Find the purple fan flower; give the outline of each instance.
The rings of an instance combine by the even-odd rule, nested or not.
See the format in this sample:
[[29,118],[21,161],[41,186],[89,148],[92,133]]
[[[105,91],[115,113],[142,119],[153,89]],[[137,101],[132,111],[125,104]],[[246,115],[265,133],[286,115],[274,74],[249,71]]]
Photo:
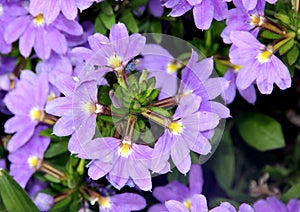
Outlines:
[[134,34],[129,36],[125,24],[119,23],[112,26],[110,33],[109,38],[108,38],[101,34],[97,33],[89,37],[88,39],[91,49],[80,47],[73,49],[73,52],[84,58],[87,63],[93,65],[97,65],[103,67],[108,67],[112,70],[118,71],[122,71],[126,66],[128,62],[141,53],[145,45],[145,37],[139,34]]
[[[230,203],[226,202],[222,202],[224,203],[221,203],[221,205],[214,208],[209,211],[211,212],[235,212],[237,211],[234,206],[233,207]],[[245,203],[244,203],[240,205],[238,212],[255,212],[253,208],[249,205]]]
[[206,197],[204,195],[198,194],[194,194],[196,195],[193,195],[189,203],[184,203],[174,200],[170,200],[165,203],[165,205],[167,209],[167,211],[171,212],[175,211],[182,212],[207,212],[208,210]]
[[238,90],[241,96],[248,102],[252,104],[254,104],[256,100],[256,93],[254,85],[252,84],[247,88],[243,90],[239,89],[241,88],[236,87],[236,80],[237,72],[233,69],[228,69],[224,76],[224,78],[228,80],[230,82],[229,86],[224,92],[222,95],[225,100],[226,104],[228,104],[232,103],[236,95],[236,90]]
[[[145,69],[149,72],[149,77],[155,77],[155,87],[160,89],[159,99],[161,99],[173,96],[176,94],[178,88],[177,83],[178,85],[177,71],[184,66],[178,61],[176,61],[174,57],[165,49],[159,45],[155,44],[147,44],[142,52],[142,57],[139,61],[136,68],[141,71]],[[166,83],[166,79],[168,79],[168,83]]]
[[50,142],[50,138],[38,136],[40,131],[45,129],[45,127],[40,126],[36,128],[36,129],[33,135],[28,142],[28,143],[23,146],[14,152],[9,154],[8,158],[11,163],[10,169],[10,173],[19,184],[24,188],[30,178],[37,169],[39,169],[43,160],[43,156]]
[[190,150],[199,153],[197,154],[205,155],[209,153],[211,149],[211,145],[202,133],[203,132],[214,129],[218,125],[220,117],[216,113],[204,111],[198,111],[201,101],[201,97],[189,93],[188,95],[182,98],[171,121],[166,124],[166,129],[163,135],[159,138],[154,147],[152,164],[151,168],[153,171],[158,173],[165,172],[168,165],[166,163],[170,155],[173,162],[181,173],[186,174],[190,169],[191,163]]
[[83,152],[77,155],[81,158],[92,159],[92,161],[89,165],[88,175],[95,180],[100,178],[106,175],[107,178],[112,185],[117,188],[120,189],[127,184],[128,186],[132,182],[142,190],[148,191],[152,188],[150,171],[149,170],[150,166],[152,149],[147,146],[137,144],[126,138],[122,139],[118,139],[110,137],[106,137],[104,138],[98,138],[91,141],[87,142],[81,146]]
[[53,196],[50,195],[45,193],[38,193],[36,197],[34,198],[34,202],[36,206],[37,206],[40,211],[47,211],[52,207],[54,203],[54,199]]
[[49,88],[47,77],[43,74],[37,76],[33,72],[29,71],[22,71],[21,76],[20,82],[17,84],[16,88],[8,93],[5,98],[4,101],[8,108],[15,116],[9,119],[4,125],[6,133],[15,133],[10,140],[7,147],[10,152],[15,151],[26,143],[30,139],[33,134],[36,127],[39,123],[46,122],[46,115],[44,111],[44,108],[48,98]]
[[169,0],[163,5],[165,6],[172,9],[172,10],[169,15],[173,17],[177,17],[181,16],[191,9],[193,9],[193,14],[196,27],[202,30],[207,30],[210,26],[213,19],[214,18],[219,21],[223,20],[223,19],[227,18],[228,8],[227,10],[227,5],[226,1],[220,0]]
[[291,199],[288,203],[287,205],[286,205],[275,197],[269,197],[265,200],[259,200],[254,203],[253,206],[255,210],[255,212],[275,211],[280,212],[293,212],[300,211],[300,201],[295,199]]
[[15,58],[0,56],[0,90],[3,90],[7,91],[11,89],[13,85],[12,84],[12,80],[16,80],[14,79],[16,78],[12,72],[13,72],[16,60]]
[[265,18],[264,17],[264,13],[265,1],[263,0],[258,0],[258,2],[255,9],[249,11],[245,9],[242,3],[242,0],[235,0],[233,1],[236,6],[236,8],[229,10],[228,14],[228,18],[226,20],[226,25],[227,25],[221,34],[221,36],[223,39],[224,43],[232,43],[230,39],[230,33],[233,31],[251,31],[252,34],[256,37],[257,37],[259,31],[259,27],[263,24]]
[[183,71],[182,75],[182,79],[179,90],[179,94],[186,94],[191,93],[200,97],[201,97],[201,104],[199,108],[200,111],[206,111],[216,113],[221,118],[226,118],[230,117],[229,109],[222,104],[213,100],[222,94],[229,85],[229,83],[226,79],[218,77],[212,77],[213,65],[213,59],[211,58],[204,59],[198,62],[198,54],[193,50],[190,58],[187,65]]
[[49,24],[55,21],[55,19],[59,16],[60,12],[69,20],[73,20],[77,17],[78,9],[78,7],[81,11],[86,9],[90,7],[93,3],[94,2],[100,2],[103,0],[49,0],[45,1],[37,0],[31,0],[30,3],[29,7],[30,11],[33,16],[36,16],[40,14],[44,14],[45,20],[46,23]]
[[257,85],[259,90],[262,94],[270,94],[273,89],[273,83],[277,84],[279,88],[283,90],[291,86],[291,78],[289,72],[287,68],[274,54],[272,46],[266,46],[260,43],[251,33],[243,31],[233,31],[230,36],[232,43],[238,48],[231,48],[229,55],[231,59],[232,63],[241,65],[242,68],[238,71],[237,76],[236,83],[237,87],[243,90],[247,88],[255,81]]
[[162,204],[156,204],[149,208],[149,212],[164,211],[168,210],[167,209],[164,203],[171,200],[177,201],[185,205],[190,205],[193,197],[196,195],[195,199],[199,199],[199,195],[201,194],[203,185],[203,175],[201,166],[197,164],[193,164],[191,167],[189,174],[189,188],[185,185],[175,180],[165,186],[157,187],[154,189],[153,194],[155,198],[159,200]]
[[240,2],[242,3],[244,8],[249,11],[250,10],[252,10],[257,7],[258,4],[262,2],[265,4],[265,1],[266,1],[271,4],[275,4],[277,0],[243,0]]
[[133,193],[123,193],[121,194],[117,194],[112,196],[102,197],[103,196],[95,198],[97,199],[92,200],[92,205],[96,200],[99,204],[99,211],[102,212],[113,212],[118,211],[127,212],[141,210],[146,207],[146,202],[144,198],[140,195]]
[[[19,39],[19,49],[21,54],[25,57],[29,57],[29,56],[33,47],[38,57],[42,59],[48,59],[52,50],[58,54],[62,54],[66,53],[68,47],[66,39],[64,33],[75,35],[80,35],[83,33],[83,29],[79,23],[75,21],[70,21],[66,19],[61,15],[58,16],[52,24],[46,24],[42,13],[36,14],[38,15],[33,15],[24,8],[19,9],[23,9],[23,14],[17,14],[5,29],[4,36],[5,41],[10,44],[14,42]],[[42,2],[48,2],[47,0]]]

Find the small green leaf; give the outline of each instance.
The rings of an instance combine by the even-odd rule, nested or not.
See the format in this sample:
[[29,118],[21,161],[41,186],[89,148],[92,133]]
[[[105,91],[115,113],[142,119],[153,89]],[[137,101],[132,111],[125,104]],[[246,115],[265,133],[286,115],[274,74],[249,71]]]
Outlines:
[[264,31],[259,35],[262,37],[268,39],[277,39],[281,38],[281,35],[279,35],[269,31]]
[[116,22],[114,14],[112,15],[108,15],[104,13],[100,13],[100,15],[99,15],[102,22],[107,29],[111,29],[111,28]]
[[167,110],[160,107],[150,107],[149,109],[152,111],[157,113],[166,117],[171,117],[171,115]]
[[279,54],[282,55],[288,52],[294,45],[294,39],[289,40],[285,45],[283,45],[279,50]]
[[154,34],[151,34],[155,42],[160,43],[161,43],[162,39],[162,26],[160,20],[153,20],[155,21],[151,22],[150,27],[150,32]]
[[281,198],[282,200],[287,202],[288,201],[293,198],[300,198],[300,181],[299,183],[292,185],[292,187],[285,193],[281,196]]
[[123,13],[121,19],[120,17],[120,22],[123,22],[126,26],[129,31],[133,33],[138,33],[139,31],[136,21],[136,20],[133,15],[131,11],[129,10],[125,10]]
[[289,25],[291,21],[289,16],[281,13],[276,13],[274,14],[275,18],[279,19],[282,23]]
[[114,13],[113,9],[111,5],[108,1],[104,1],[100,4],[101,8],[101,12],[105,13],[106,15],[110,15],[109,16],[114,14]]
[[95,20],[94,29],[95,33],[97,33],[106,34],[107,32],[107,30],[101,20],[99,16],[98,17],[97,16]]
[[35,212],[39,212],[38,208],[35,205],[28,195],[12,177],[5,171],[1,169],[0,170],[0,196],[2,197],[2,201],[7,211],[12,212],[22,212],[26,211]]
[[50,146],[46,152],[44,156],[44,158],[52,158],[56,156],[64,153],[68,151],[68,141],[66,140],[64,141],[60,141],[56,143],[51,144]]
[[299,56],[299,50],[295,44],[292,49],[287,53],[287,59],[289,64],[292,65],[296,62]]
[[241,117],[237,124],[240,134],[247,144],[261,151],[265,151],[280,148],[285,146],[285,143],[280,124],[274,119],[270,117],[263,114],[257,113],[248,114]]
[[68,211],[67,209],[70,204],[71,204],[73,198],[74,197],[70,196],[65,199],[56,203],[49,211],[50,212],[59,212],[57,211],[61,212]]
[[149,0],[133,0],[135,1],[130,1],[130,3],[134,6],[141,6],[145,5],[148,1]]

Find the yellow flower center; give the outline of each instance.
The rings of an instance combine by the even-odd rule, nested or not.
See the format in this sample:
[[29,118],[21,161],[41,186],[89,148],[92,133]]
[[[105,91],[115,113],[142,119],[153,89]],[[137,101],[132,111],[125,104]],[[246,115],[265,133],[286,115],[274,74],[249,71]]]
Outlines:
[[171,122],[168,126],[169,130],[174,134],[181,134],[183,130],[183,126],[181,122],[179,121],[174,121],[176,122]]
[[131,147],[131,141],[126,139],[123,139],[122,143],[119,150],[119,154],[120,156],[128,158],[128,157],[131,153],[132,152]]
[[97,114],[103,111],[103,106],[99,104],[95,103],[97,104],[89,103],[91,102],[87,103],[84,105],[84,107],[85,111],[90,114],[91,113],[97,113]]
[[105,209],[109,209],[111,205],[110,198],[108,197],[100,197],[98,200],[100,206]]
[[109,58],[108,57],[108,62],[109,66],[113,68],[114,69],[119,69],[117,68],[121,67],[122,63],[121,65],[122,59],[120,57],[115,54],[113,55]]
[[191,209],[191,201],[189,200],[184,200],[183,203],[185,207],[189,210]]
[[31,108],[30,115],[31,119],[33,120],[42,121],[44,118],[44,111],[41,110],[37,108],[33,108],[32,110]]
[[249,21],[251,25],[256,26],[262,26],[265,22],[265,18],[264,16],[252,14],[251,16],[250,14],[250,21]]
[[179,70],[182,66],[181,64],[175,61],[168,63],[167,66],[167,71],[170,75],[171,74]]
[[40,165],[41,161],[39,160],[37,156],[30,156],[27,161],[30,167],[36,169],[38,169]]
[[258,61],[261,63],[261,64],[269,61],[271,56],[272,56],[273,52],[273,50],[269,47],[267,47],[266,50],[260,52],[257,56]]
[[40,14],[34,18],[33,21],[36,26],[43,26],[44,25],[44,21],[43,14]]

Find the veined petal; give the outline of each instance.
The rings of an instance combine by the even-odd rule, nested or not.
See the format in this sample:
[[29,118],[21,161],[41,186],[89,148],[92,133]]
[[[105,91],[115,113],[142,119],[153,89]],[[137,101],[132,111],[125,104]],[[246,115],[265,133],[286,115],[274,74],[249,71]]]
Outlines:
[[25,57],[27,58],[30,54],[36,37],[36,29],[31,23],[20,38],[19,43],[19,45],[20,53]]
[[27,28],[31,21],[29,16],[23,16],[17,18],[8,25],[5,30],[4,34],[4,38],[7,43],[12,43],[18,39],[24,32]]
[[168,211],[177,212],[189,212],[188,208],[187,208],[183,205],[184,204],[175,200],[170,200],[166,202],[165,203],[166,208],[167,206]]
[[195,24],[198,29],[205,30],[209,28],[213,19],[214,14],[214,10],[213,3],[212,4],[211,0],[202,0],[201,4],[196,5],[193,9],[193,14],[195,22]]
[[77,14],[77,7],[75,1],[76,0],[63,0],[61,3],[61,8],[62,12],[66,18],[70,20],[74,20],[76,18]]

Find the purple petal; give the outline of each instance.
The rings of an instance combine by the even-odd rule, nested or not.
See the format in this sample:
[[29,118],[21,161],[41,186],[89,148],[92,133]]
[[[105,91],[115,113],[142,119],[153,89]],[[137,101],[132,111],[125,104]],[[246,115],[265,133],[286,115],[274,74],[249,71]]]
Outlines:
[[149,2],[149,6],[148,4],[151,14],[155,17],[161,17],[163,15],[164,9],[162,5],[160,0],[150,0]]
[[230,34],[230,38],[233,44],[239,48],[254,49],[255,49],[259,50],[264,48],[265,46],[258,41],[250,32],[242,31],[232,31]]
[[129,37],[127,29],[125,25],[126,24],[120,23],[113,25],[110,31],[110,33],[109,38],[112,43],[115,42],[117,42],[121,40],[125,39]]
[[183,205],[184,204],[175,200],[170,200],[166,202],[165,201],[165,205],[170,212],[189,212],[188,208],[187,208]]
[[212,0],[214,7],[214,18],[218,21],[219,21],[223,20],[227,18],[228,14],[227,2],[218,0]]
[[165,186],[156,187],[153,192],[154,197],[162,203],[169,200],[173,200],[182,201],[190,196],[190,192],[186,185],[183,184],[175,180]]
[[192,194],[200,194],[202,191],[203,184],[204,182],[203,178],[203,174],[201,166],[197,164],[192,164],[191,167],[189,174],[189,187],[191,191]]
[[168,212],[168,210],[165,206],[164,204],[155,204],[151,206],[148,210],[148,212],[159,212],[157,211],[162,212]]
[[191,212],[207,212],[208,210],[207,201],[205,196],[204,195],[196,194],[195,196],[194,194],[191,200]]
[[200,130],[203,131],[209,130],[214,128],[218,125],[219,121],[219,116],[218,118],[217,114],[209,112],[200,112],[200,119],[199,117],[200,121],[199,123],[200,127]]
[[27,28],[30,22],[31,21],[29,16],[23,16],[17,18],[8,25],[5,30],[4,34],[4,38],[7,43],[12,43],[18,39],[23,33]]
[[46,41],[46,37],[47,35],[46,31],[42,28],[37,28],[36,38],[34,46],[35,51],[38,56],[42,59],[48,59],[50,56],[51,51],[50,47]]
[[121,206],[122,210],[127,211],[132,211],[141,210],[146,207],[146,203],[145,199],[141,196],[137,194],[131,193],[121,193],[123,194],[118,194],[111,197],[111,199],[112,203],[117,205]]
[[[60,1],[54,0],[47,0],[43,7],[44,11],[43,10],[44,18],[46,23],[49,24],[55,21],[58,16],[60,12]],[[38,2],[40,2],[39,0]]]
[[242,0],[244,8],[249,11],[249,10],[253,10],[255,7],[257,3],[257,0]]
[[214,7],[211,1],[212,0],[202,0],[201,4],[196,5],[193,9],[193,14],[195,22],[196,27],[199,29],[203,30],[207,30],[210,26],[213,19],[214,13]]
[[67,136],[72,134],[74,130],[73,127],[73,122],[72,118],[68,117],[61,117],[55,124],[53,128],[53,134],[57,135],[58,136]]
[[25,57],[27,58],[30,54],[36,37],[36,29],[31,23],[20,38],[19,43],[19,45],[20,53]]
[[254,209],[248,204],[244,203],[240,205],[238,212],[255,212]]
[[46,38],[46,42],[49,43],[50,46],[52,50],[59,54],[65,54],[67,50],[68,46],[67,47],[67,42],[65,36],[60,33],[57,29],[53,28],[52,27],[50,31],[49,29]]
[[177,168],[181,173],[186,174],[190,169],[191,163],[191,159],[190,154],[189,156],[190,151],[188,148],[186,143],[182,140],[179,140],[173,144],[171,151],[171,156],[173,161]]
[[76,4],[74,0],[64,0],[61,4],[61,8],[62,12],[66,18],[70,20],[74,20],[76,18],[77,14],[77,8]]
[[91,165],[89,165],[88,173],[89,177],[90,177],[94,180],[96,180],[106,175],[110,170],[112,166],[112,164],[110,163],[105,163],[99,160],[94,160]]
[[286,64],[283,64],[281,60],[280,60],[275,56],[273,55],[271,58],[271,62],[272,64],[271,69],[265,69],[267,70],[271,70],[275,73],[271,72],[274,78],[274,81],[281,90],[283,90],[290,87],[291,85],[291,77],[289,71],[285,65]]

